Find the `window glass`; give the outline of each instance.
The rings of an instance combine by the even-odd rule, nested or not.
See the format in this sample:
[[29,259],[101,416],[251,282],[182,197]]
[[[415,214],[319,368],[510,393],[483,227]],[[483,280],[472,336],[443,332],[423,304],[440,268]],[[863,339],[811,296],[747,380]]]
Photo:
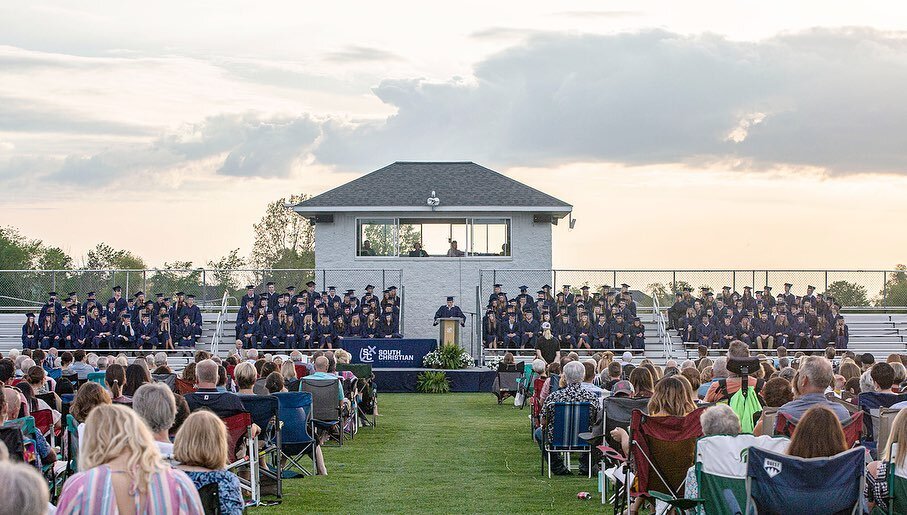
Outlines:
[[412,257],[431,257],[464,256],[467,245],[467,225],[465,219],[448,219],[427,218],[423,219],[400,219],[400,247],[402,255]]
[[472,224],[471,255],[476,256],[510,256],[510,228],[508,219],[473,219]]
[[395,219],[365,219],[359,220],[357,234],[357,255],[362,256],[395,256]]

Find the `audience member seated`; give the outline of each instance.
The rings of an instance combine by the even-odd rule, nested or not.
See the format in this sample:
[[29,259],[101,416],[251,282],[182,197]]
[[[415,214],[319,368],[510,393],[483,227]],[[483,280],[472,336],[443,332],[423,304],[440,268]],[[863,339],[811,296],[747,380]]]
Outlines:
[[633,388],[633,398],[647,398],[652,397],[654,393],[655,385],[651,372],[646,367],[636,367],[631,371],[628,379]]
[[846,438],[838,415],[826,406],[820,405],[815,405],[804,412],[793,433],[787,455],[803,458],[816,458],[833,456],[847,450]]
[[174,459],[180,464],[176,467],[185,473],[198,489],[213,483],[218,485],[220,513],[226,515],[239,515],[243,513],[244,505],[238,476],[225,470],[229,457],[227,432],[224,423],[213,413],[203,410],[191,414],[177,433],[173,446]]
[[123,390],[126,384],[126,371],[121,365],[114,363],[110,365],[105,373],[105,382],[111,397],[112,402],[128,405],[132,403],[132,398],[123,394]]
[[280,373],[275,371],[271,373],[267,376],[265,386],[269,394],[277,393],[282,392],[286,392],[285,384],[283,377]]
[[[874,461],[868,464],[866,478],[866,496],[871,508],[875,507],[885,512],[888,508],[888,504],[890,496],[888,478],[888,465],[890,461],[898,469],[903,469],[907,464],[907,410],[902,409],[895,417],[892,426],[888,444],[884,449],[879,451],[882,461]],[[897,444],[897,452],[892,455],[892,444]]]
[[151,382],[150,374],[148,370],[140,360],[136,360],[135,362],[125,367],[125,372],[126,382],[122,394],[128,397],[132,397],[141,385]]
[[200,515],[204,513],[197,490],[185,473],[168,466],[163,462],[149,430],[139,416],[131,409],[118,405],[103,405],[94,409],[88,417],[79,454],[80,472],[69,478],[63,488],[57,511],[60,515],[80,513],[123,513],[163,514],[179,513],[189,515]]
[[[534,436],[543,452],[545,444],[553,438],[554,404],[558,402],[590,402],[590,419],[587,424],[590,428],[597,416],[599,405],[597,396],[581,386],[585,373],[585,369],[582,364],[576,361],[571,361],[564,366],[564,377],[566,385],[549,395],[543,404],[541,416],[542,425],[535,430]],[[551,466],[554,474],[561,475],[570,475],[559,453],[551,453]]]
[[257,371],[254,365],[251,362],[245,361],[236,366],[234,370],[234,378],[237,385],[237,394],[254,395],[253,387],[258,378]]
[[220,418],[226,418],[239,413],[244,413],[245,409],[240,399],[235,394],[228,392],[221,392],[217,390],[218,372],[218,366],[214,361],[207,359],[197,364],[196,369],[197,383],[198,387],[196,391],[186,394],[185,398],[191,411],[196,411],[200,409],[206,409],[212,412]]
[[169,387],[162,383],[150,383],[141,386],[135,393],[132,399],[132,407],[143,420],[149,428],[163,460],[170,462],[173,460],[173,445],[170,440],[169,435],[170,430],[174,425],[177,409],[175,397]]
[[6,451],[5,446],[0,442],[3,451],[0,455],[0,492],[2,492],[3,504],[0,513],[11,515],[44,515],[53,512],[53,506],[49,504],[49,493],[46,481],[34,468],[22,463],[11,462],[4,458]]
[[781,377],[773,377],[767,381],[761,392],[762,406],[765,408],[779,408],[783,405],[793,400],[793,393],[790,382]]
[[[716,404],[702,412],[700,416],[700,422],[704,436],[719,435],[727,435],[734,436],[739,434],[741,429],[740,419],[730,406],[726,404]],[[699,487],[694,465],[688,469],[684,486],[685,498],[694,499],[699,497]],[[705,513],[700,510],[696,513]]]
[[86,380],[89,373],[95,372],[95,368],[88,364],[87,359],[87,355],[85,351],[81,349],[79,349],[73,352],[74,363],[69,367],[70,373],[75,373],[79,381],[83,381]]
[[112,403],[110,396],[106,389],[97,383],[91,382],[85,382],[79,389],[74,399],[69,411],[78,423],[78,431],[80,446],[84,433],[85,422],[92,411],[98,406]]

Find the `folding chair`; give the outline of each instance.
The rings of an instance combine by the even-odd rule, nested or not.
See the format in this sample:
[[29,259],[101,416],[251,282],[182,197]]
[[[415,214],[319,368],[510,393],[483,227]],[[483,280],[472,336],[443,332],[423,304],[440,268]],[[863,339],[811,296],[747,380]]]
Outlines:
[[523,371],[502,371],[498,370],[496,374],[492,392],[496,397],[499,405],[503,403],[503,400],[510,396],[515,396],[520,388],[520,381]]
[[2,427],[10,429],[18,430],[21,434],[23,441],[23,453],[20,457],[24,462],[32,464],[39,468],[43,468],[39,454],[37,451],[35,422],[33,417],[28,416],[9,420],[3,423]]
[[[278,401],[278,424],[279,430],[277,436],[280,456],[287,461],[286,471],[293,471],[294,466],[300,475],[314,475],[316,466],[315,457],[315,449],[317,442],[314,436],[314,426],[312,418],[312,395],[308,392],[282,392],[274,394]],[[300,456],[307,452],[311,453],[312,472],[305,468],[301,463]]]
[[78,459],[80,440],[79,442],[78,423],[72,415],[68,413],[66,420],[63,443],[63,457],[67,464],[66,474],[67,476],[78,472]]
[[[684,417],[661,416],[651,417],[637,410],[633,410],[630,429],[630,443],[631,465],[635,468],[636,486],[627,491],[627,502],[629,506],[631,497],[652,497],[680,510],[685,510],[695,506],[695,502],[683,498],[687,470],[695,464],[695,452],[697,439],[703,435],[699,417],[705,408],[700,407]],[[626,483],[629,484],[629,471]]]
[[152,374],[151,376],[153,382],[166,384],[171,390],[178,394],[176,382],[177,380],[177,376],[174,372],[169,374]]
[[878,434],[876,443],[879,459],[883,456],[882,450],[887,447],[894,421],[894,419],[900,411],[900,409],[886,408],[881,408],[879,412]]
[[[330,439],[336,440],[341,447],[343,443],[343,419],[339,391],[341,382],[339,378],[325,379],[314,379],[307,377],[300,382],[300,390],[312,394],[312,420],[316,428],[322,429],[328,433]],[[337,435],[333,434],[336,429]]]
[[[850,420],[842,424],[847,445],[852,447],[860,442],[863,429],[864,412],[860,411],[855,413],[851,416]],[[783,413],[778,413],[774,434],[790,437],[792,436],[796,427],[796,423],[791,416]]]
[[764,435],[773,436],[775,435],[775,428],[777,420],[778,407],[764,407],[761,413],[761,418],[763,422],[762,431]]
[[527,399],[530,406],[530,413],[529,417],[530,421],[530,434],[533,434],[536,428],[540,425],[540,421],[542,405],[540,398],[541,391],[544,385],[545,378],[535,377],[533,380],[533,388],[531,396]]
[[891,394],[872,392],[859,393],[858,400],[858,405],[864,414],[863,420],[864,436],[864,440],[868,442],[878,442],[878,423],[879,412],[881,408],[889,408],[898,402],[907,401],[907,394]]
[[36,410],[31,412],[31,416],[34,417],[36,429],[46,438],[48,443],[51,448],[55,447],[55,440],[53,416],[53,412],[47,408],[43,410]]
[[203,509],[205,515],[220,515],[220,508],[219,485],[216,483],[209,483],[198,489],[199,495]]
[[[896,514],[907,513],[907,468],[898,468],[893,459],[886,462],[887,466],[887,476],[889,496],[887,500],[889,514]],[[893,457],[897,455],[897,451],[898,443],[892,443],[889,455]]]
[[90,372],[87,376],[87,382],[93,382],[101,385],[106,388],[106,372],[100,371],[102,372]]
[[184,395],[188,393],[194,392],[196,389],[195,385],[191,383],[180,378],[176,378],[175,381],[177,393]]
[[806,459],[773,452],[753,447],[748,452],[746,488],[746,513],[846,513],[861,514],[865,479],[865,448],[858,447],[828,458],[816,458]]
[[714,435],[701,438],[697,441],[695,470],[699,491],[699,500],[705,513],[711,515],[731,515],[742,513],[746,503],[746,478],[748,449],[752,447],[763,449],[782,454],[786,452],[789,445],[789,439],[785,437],[755,436],[747,433],[734,436],[726,435]]
[[[260,501],[259,467],[257,439],[252,436],[252,419],[250,413],[240,413],[222,419],[226,427],[229,453],[228,464],[225,468],[229,471],[236,471],[247,466],[249,467],[248,480],[239,474],[241,489],[249,492],[250,498],[246,505],[258,505]],[[240,450],[244,451],[241,456],[237,457]],[[241,448],[243,443],[247,444],[245,449]]]
[[59,380],[62,376],[62,369],[60,368],[53,368],[49,369],[45,368],[48,377],[55,380]]
[[0,440],[6,447],[11,460],[14,461],[24,461],[25,449],[25,443],[23,434],[18,427],[12,427],[0,426]]
[[[357,417],[361,422],[363,426],[377,427],[377,390],[374,384],[374,377],[371,364],[344,364],[338,363],[336,366],[338,372],[349,371],[356,375],[357,379],[357,387],[359,391],[356,408]],[[368,419],[371,415],[372,419]],[[303,375],[299,378],[302,379]]]
[[282,499],[282,469],[280,455],[280,433],[278,429],[279,415],[279,403],[277,397],[272,395],[264,396],[248,395],[242,394],[238,396],[251,417],[252,422],[261,428],[258,447],[258,460],[265,463],[265,467],[259,467],[259,478],[264,477],[274,481],[276,486],[276,495],[277,499]]
[[353,375],[351,377],[341,378],[344,395],[349,404],[349,411],[344,418],[343,429],[353,440],[358,430],[358,378]]
[[519,409],[523,410],[529,398],[533,395],[534,388],[534,380],[536,376],[532,368],[531,362],[524,363],[524,364],[521,376],[517,381],[518,387],[517,394],[522,396],[522,402],[519,403]]
[[595,422],[598,427],[593,428],[593,434],[601,433],[604,444],[597,447],[602,453],[600,464],[599,481],[600,491],[602,495],[602,504],[605,504],[611,492],[610,486],[612,477],[614,481],[613,500],[615,513],[619,512],[624,508],[623,501],[626,497],[626,482],[619,482],[617,475],[619,466],[625,466],[627,459],[614,449],[620,446],[610,436],[611,431],[617,428],[623,428],[629,433],[633,410],[638,410],[644,414],[648,413],[648,404],[649,398],[607,397],[604,401],[599,420]]
[[848,401],[848,400],[838,397],[831,393],[825,395],[826,399],[841,405],[845,407],[850,413],[854,413],[861,410],[861,409],[858,405]]
[[[561,453],[565,455],[567,468],[570,469],[570,453],[588,454],[588,474],[591,479],[591,466],[592,448],[591,444],[581,438],[580,433],[587,432],[590,428],[590,422],[591,404],[587,402],[572,403],[564,402],[556,402],[553,406],[553,420],[547,422],[554,425],[551,441],[546,440],[543,447],[544,451],[542,457],[542,472],[544,476],[546,459],[548,468],[548,477],[552,478],[551,465],[551,453]],[[544,440],[547,433],[544,427],[542,433]]]

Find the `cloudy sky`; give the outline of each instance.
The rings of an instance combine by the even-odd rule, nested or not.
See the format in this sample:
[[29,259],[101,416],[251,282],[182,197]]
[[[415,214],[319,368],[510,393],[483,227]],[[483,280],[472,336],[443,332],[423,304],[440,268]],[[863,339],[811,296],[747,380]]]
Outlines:
[[294,192],[316,194],[395,160],[474,160],[574,204],[577,228],[555,227],[555,266],[596,268],[739,267],[875,268],[907,261],[907,240],[901,236],[907,212],[907,13],[901,3],[672,1],[594,2],[400,2],[324,3],[227,1],[81,2],[40,1],[0,4],[0,192],[0,221],[80,256],[98,240],[133,250],[153,264],[182,258],[202,263],[238,246],[246,253],[266,202]]

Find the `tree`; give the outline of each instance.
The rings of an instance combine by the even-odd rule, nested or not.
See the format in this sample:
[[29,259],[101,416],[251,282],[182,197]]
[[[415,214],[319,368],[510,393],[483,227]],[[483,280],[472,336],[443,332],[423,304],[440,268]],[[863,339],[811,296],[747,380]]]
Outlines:
[[206,278],[209,288],[216,288],[215,292],[208,291],[208,296],[213,299],[221,297],[225,292],[234,297],[239,298],[242,293],[243,284],[240,284],[239,277],[233,270],[241,268],[245,266],[245,259],[239,256],[239,248],[229,251],[227,254],[216,260],[209,260],[206,266],[210,269]]
[[650,283],[646,288],[652,297],[657,297],[660,306],[668,307],[673,305],[674,293],[681,292],[686,288],[690,288],[690,284],[684,281],[677,281],[675,282],[670,282],[666,285],[662,283]]
[[279,268],[310,268],[314,266],[314,229],[309,220],[296,214],[288,205],[293,205],[310,198],[305,193],[276,200],[268,204],[265,214],[259,222],[253,225],[255,236],[250,261],[253,266],[264,269]]
[[[163,293],[168,296],[175,293],[181,291],[187,294],[193,294],[203,298],[204,294],[202,286],[202,269],[193,269],[192,261],[176,261],[171,263],[166,261],[161,269],[155,269],[147,279],[147,287],[155,292]],[[146,298],[151,298],[151,292],[147,292]]]
[[103,242],[101,242],[87,252],[86,267],[90,269],[116,269],[120,270],[133,269],[143,269],[148,268],[142,258],[135,255],[129,251],[115,249]]
[[884,289],[879,294],[880,296],[879,303],[886,306],[907,306],[907,267],[903,264],[898,264],[895,268],[896,271],[889,273]]
[[866,287],[852,282],[840,280],[830,283],[826,291],[826,295],[835,297],[836,301],[843,306],[869,306]]

